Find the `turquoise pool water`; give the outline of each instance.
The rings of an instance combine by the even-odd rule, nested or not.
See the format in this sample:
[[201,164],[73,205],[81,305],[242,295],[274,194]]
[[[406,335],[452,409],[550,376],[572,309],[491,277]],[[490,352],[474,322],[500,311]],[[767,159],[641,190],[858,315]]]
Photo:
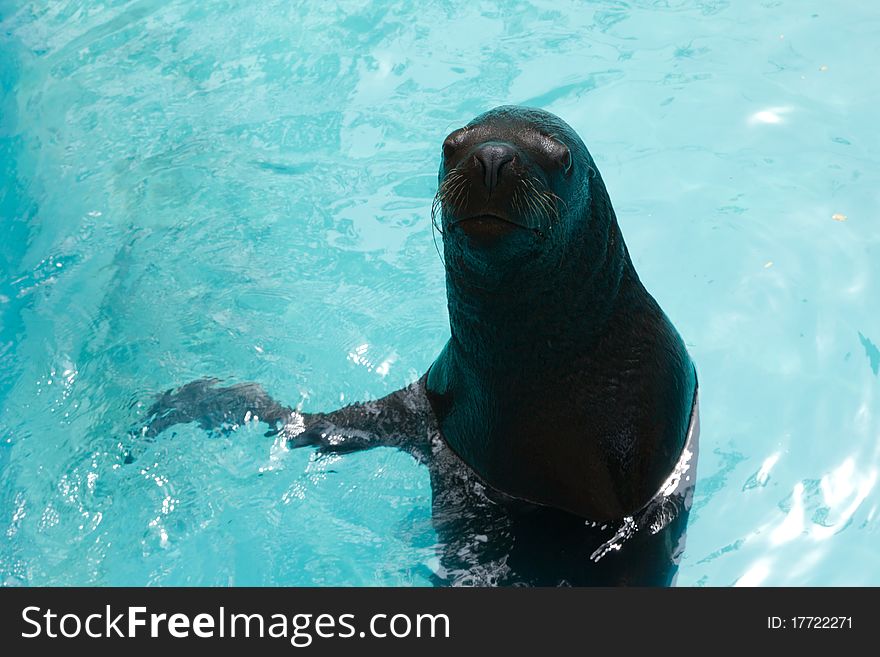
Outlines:
[[318,460],[308,451],[289,451],[252,427],[213,439],[194,426],[135,447],[138,460],[125,467],[126,431],[155,393],[204,375],[259,382],[278,399],[316,411],[393,391],[421,375],[448,337],[443,270],[432,240],[429,216],[442,137],[481,111],[502,103],[537,105],[561,115],[584,137],[602,171],[639,274],[684,336],[700,373],[702,430],[699,479],[678,585],[880,584],[880,486],[880,227],[880,77],[880,10],[869,3],[685,1],[477,3],[88,1],[43,3],[0,0],[0,582],[8,585],[247,585],[280,584],[424,585],[436,558],[427,473],[405,455],[386,449]]

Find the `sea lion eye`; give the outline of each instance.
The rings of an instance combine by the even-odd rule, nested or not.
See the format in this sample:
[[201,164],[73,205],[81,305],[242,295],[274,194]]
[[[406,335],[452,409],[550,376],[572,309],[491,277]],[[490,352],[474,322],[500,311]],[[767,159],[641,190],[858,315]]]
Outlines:
[[545,153],[550,159],[562,172],[566,177],[570,174],[572,166],[572,155],[569,147],[554,135],[544,136],[542,147]]
[[447,158],[454,154],[457,149],[461,146],[468,130],[467,126],[454,131],[447,136],[443,143],[442,147],[443,155]]
[[560,165],[563,171],[566,176],[570,174],[572,167],[572,158],[570,149],[567,146],[563,145],[564,151],[560,159]]

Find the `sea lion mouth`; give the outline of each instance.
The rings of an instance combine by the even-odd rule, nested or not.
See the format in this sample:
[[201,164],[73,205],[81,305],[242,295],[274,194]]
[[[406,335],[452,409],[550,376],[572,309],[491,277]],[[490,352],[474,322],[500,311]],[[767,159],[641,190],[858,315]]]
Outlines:
[[464,234],[481,245],[487,245],[506,235],[518,230],[530,230],[530,227],[514,220],[494,214],[479,214],[451,220],[449,227],[454,228],[460,228]]
[[512,227],[523,228],[528,228],[516,220],[492,213],[483,213],[459,218],[455,218],[450,221],[450,226],[456,226],[461,225],[463,228],[469,226],[506,224]]
[[561,199],[547,187],[546,182],[538,172],[521,170],[506,172],[502,180],[488,190],[473,167],[457,167],[446,174],[442,180],[432,206],[432,220],[441,232],[445,229],[459,229],[468,236],[500,237],[522,230],[530,232],[539,238],[547,237],[553,223],[559,223]]

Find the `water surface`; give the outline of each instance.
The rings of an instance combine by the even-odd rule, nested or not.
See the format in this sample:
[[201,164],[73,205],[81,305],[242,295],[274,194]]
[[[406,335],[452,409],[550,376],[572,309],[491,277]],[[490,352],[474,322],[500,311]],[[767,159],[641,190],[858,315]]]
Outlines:
[[387,449],[317,460],[307,451],[289,451],[252,427],[212,438],[193,426],[136,446],[137,463],[123,465],[127,430],[154,393],[205,375],[261,383],[276,399],[321,411],[398,389],[424,372],[448,337],[443,270],[432,240],[429,215],[443,135],[502,102],[540,106],[562,116],[583,136],[604,175],[637,270],[686,340],[700,375],[702,434],[698,484],[679,585],[880,584],[877,477],[880,466],[880,288],[880,138],[876,129],[880,82],[868,63],[880,61],[880,10],[868,3],[683,1],[474,3],[88,1],[43,3],[0,0],[0,580],[6,584],[424,585],[435,560],[428,474],[404,455]]

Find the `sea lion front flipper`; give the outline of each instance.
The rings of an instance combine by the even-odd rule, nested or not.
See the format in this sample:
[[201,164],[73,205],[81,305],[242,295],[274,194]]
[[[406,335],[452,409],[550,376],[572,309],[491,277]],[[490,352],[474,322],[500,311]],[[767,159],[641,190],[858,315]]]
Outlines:
[[210,378],[193,381],[177,389],[171,389],[157,396],[156,400],[148,409],[146,422],[131,433],[151,438],[174,425],[195,422],[208,431],[221,430],[227,427],[234,427],[253,420],[267,423],[274,429],[281,423],[287,425],[294,415],[294,410],[275,401],[257,384],[245,383],[218,388],[219,379]]
[[271,398],[257,383],[246,383],[217,388],[218,379],[200,379],[161,394],[147,411],[147,421],[130,432],[133,436],[154,437],[174,425],[195,422],[208,431],[231,429],[251,421],[266,422],[270,428],[266,435],[283,435],[291,448],[315,446],[322,452],[343,453],[383,446],[396,447],[408,451],[419,459],[427,444],[425,418],[431,415],[424,389],[424,377],[417,381],[378,400],[353,404],[329,413],[306,414],[283,405]]
[[321,452],[334,453],[345,453],[378,447],[393,447],[407,451],[420,460],[424,460],[430,452],[428,441],[429,430],[426,424],[433,416],[425,392],[425,375],[421,379],[378,400],[356,403],[329,413],[302,417],[302,421],[298,423],[296,415],[281,431],[288,435],[288,444],[292,447],[316,446]]

